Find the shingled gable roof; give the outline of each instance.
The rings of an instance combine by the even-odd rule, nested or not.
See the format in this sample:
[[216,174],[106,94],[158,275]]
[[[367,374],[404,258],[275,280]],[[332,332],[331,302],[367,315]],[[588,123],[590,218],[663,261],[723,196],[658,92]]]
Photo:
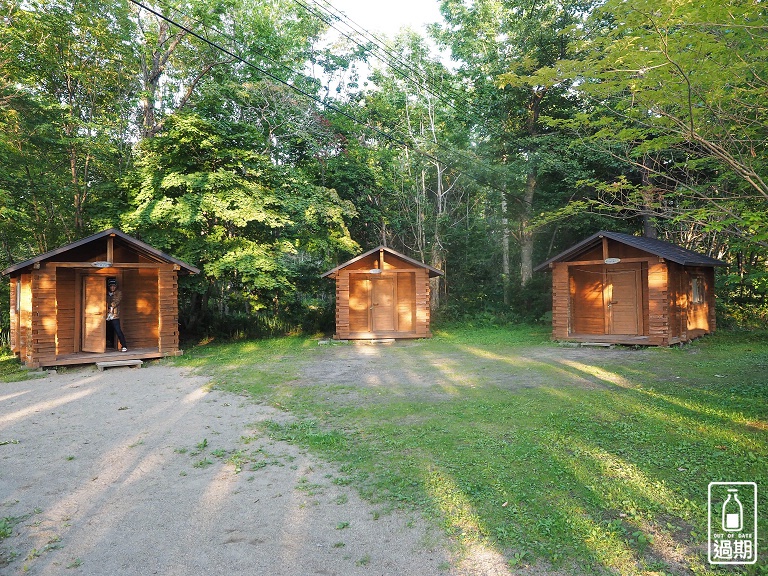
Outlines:
[[678,246],[662,240],[607,231],[600,231],[570,248],[537,266],[534,270],[539,271],[547,268],[551,263],[565,261],[599,244],[603,237],[628,245],[684,266],[727,266],[725,262]]
[[3,270],[2,274],[7,275],[35,264],[52,258],[68,251],[74,249],[110,236],[115,236],[137,251],[157,261],[176,264],[180,267],[182,272],[193,274],[200,273],[199,269],[160,251],[137,239],[130,236],[115,228],[111,228],[92,235],[80,240],[45,253],[28,260],[9,267]]
[[415,266],[427,269],[430,277],[442,276],[444,273],[441,271],[428,265],[406,256],[390,248],[381,245],[360,255],[328,271],[321,275],[322,278],[331,276],[344,268],[381,250],[412,264]]

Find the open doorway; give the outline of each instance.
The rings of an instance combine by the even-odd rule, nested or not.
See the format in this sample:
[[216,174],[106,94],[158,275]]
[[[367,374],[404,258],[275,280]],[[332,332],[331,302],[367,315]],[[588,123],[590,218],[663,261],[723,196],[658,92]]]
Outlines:
[[108,295],[110,283],[117,285],[118,280],[117,276],[110,276],[87,274],[82,277],[82,315],[81,348],[82,352],[103,353],[109,350],[119,350],[122,344],[116,338],[115,331],[109,315],[108,304]]

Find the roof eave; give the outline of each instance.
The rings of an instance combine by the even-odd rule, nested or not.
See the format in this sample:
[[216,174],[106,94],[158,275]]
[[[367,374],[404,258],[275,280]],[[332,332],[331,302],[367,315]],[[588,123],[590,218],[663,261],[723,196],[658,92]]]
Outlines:
[[8,275],[68,251],[109,236],[115,236],[120,238],[129,244],[145,252],[149,255],[164,261],[178,265],[181,271],[190,274],[200,274],[199,269],[160,251],[139,240],[128,235],[116,228],[110,228],[77,241],[47,252],[25,261],[11,266],[2,271],[2,275]]
[[[657,254],[648,248],[633,242],[628,242],[629,235],[602,230],[589,237],[546,261],[534,268],[535,273],[548,267],[553,263],[562,261],[566,261],[569,257],[597,244],[599,240],[605,237],[621,243],[625,244],[683,266],[687,266],[720,267],[727,266],[727,263],[717,259],[711,258],[701,255],[705,260],[689,260],[675,255],[665,254]],[[695,256],[695,252],[681,248],[681,250]]]
[[381,250],[387,251],[394,256],[404,260],[418,267],[427,269],[430,277],[444,276],[444,272],[424,263],[418,261],[383,245],[381,245],[364,253],[322,274],[321,278],[329,277],[334,278],[336,273],[342,269],[356,262]]

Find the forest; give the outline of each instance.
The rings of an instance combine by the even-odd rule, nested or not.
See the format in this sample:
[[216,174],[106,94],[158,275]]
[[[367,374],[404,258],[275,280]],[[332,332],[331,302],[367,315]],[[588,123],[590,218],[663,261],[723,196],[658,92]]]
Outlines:
[[[333,286],[321,273],[381,243],[446,272],[431,288],[435,319],[448,322],[501,323],[546,321],[551,302],[548,274],[533,271],[537,264],[601,229],[657,237],[729,262],[718,274],[718,326],[734,328],[765,327],[768,317],[768,5],[753,0],[439,0],[441,19],[422,33],[406,28],[390,39],[361,28],[325,0],[0,0],[0,269],[113,226],[201,269],[201,274],[181,279],[179,320],[184,338],[248,337],[333,330]],[[8,338],[9,286],[0,283],[0,345]]]

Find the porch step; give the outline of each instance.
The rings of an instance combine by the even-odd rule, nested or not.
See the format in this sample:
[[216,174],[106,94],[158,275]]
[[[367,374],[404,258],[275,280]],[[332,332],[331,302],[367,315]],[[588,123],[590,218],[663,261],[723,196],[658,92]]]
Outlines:
[[120,360],[116,361],[111,361],[97,362],[96,365],[101,372],[106,368],[119,367],[127,366],[136,367],[140,368],[143,364],[143,360]]

